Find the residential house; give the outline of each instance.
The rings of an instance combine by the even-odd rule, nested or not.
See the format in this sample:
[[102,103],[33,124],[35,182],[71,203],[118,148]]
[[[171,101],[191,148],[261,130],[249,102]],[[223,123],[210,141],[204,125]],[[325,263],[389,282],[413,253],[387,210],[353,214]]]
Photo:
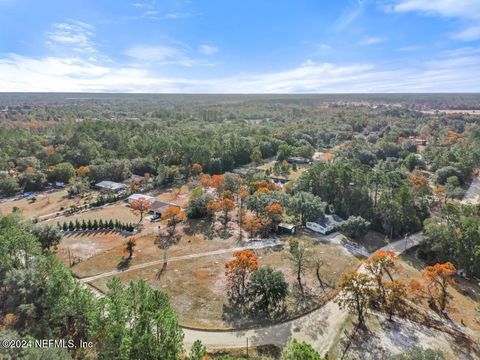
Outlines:
[[111,181],[101,181],[94,186],[100,190],[100,191],[110,193],[117,193],[123,190],[125,190],[126,186],[127,185]]
[[133,201],[137,201],[142,198],[149,201],[151,203],[155,202],[157,198],[143,194],[140,194],[136,193],[138,194],[133,194],[129,196],[126,200],[130,205]]
[[180,208],[178,205],[170,203],[163,202],[156,200],[151,204],[149,211],[150,214],[161,216],[164,211],[169,207],[171,207],[171,206]]
[[306,222],[306,227],[311,230],[320,233],[324,235],[329,233],[335,231],[338,226],[346,220],[343,219],[335,214],[330,215],[326,215],[322,218],[315,221]]

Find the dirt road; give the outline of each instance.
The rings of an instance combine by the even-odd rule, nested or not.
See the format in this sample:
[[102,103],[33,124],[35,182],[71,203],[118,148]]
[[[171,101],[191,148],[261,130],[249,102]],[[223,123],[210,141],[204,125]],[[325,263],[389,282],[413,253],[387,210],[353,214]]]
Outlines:
[[[184,255],[180,256],[172,257],[168,258],[168,263],[184,260],[193,259],[195,258],[213,256],[228,253],[232,253],[236,251],[245,250],[262,249],[266,248],[279,246],[283,244],[282,240],[273,239],[263,243],[257,243],[249,245],[231,248],[223,249],[200,253]],[[80,279],[81,282],[86,283],[106,277],[108,277],[127,272],[145,268],[151,266],[163,264],[164,260],[162,259],[157,260],[136,265],[133,265],[124,270],[116,270],[108,272],[103,273],[96,275],[83,278]]]

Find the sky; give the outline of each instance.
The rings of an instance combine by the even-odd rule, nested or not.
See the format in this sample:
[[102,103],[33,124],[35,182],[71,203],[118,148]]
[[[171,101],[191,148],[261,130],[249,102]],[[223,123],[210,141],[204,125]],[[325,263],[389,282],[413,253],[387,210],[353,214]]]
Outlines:
[[371,93],[394,92],[480,92],[480,0],[81,0],[0,0],[0,91],[45,92],[125,92],[148,93]]

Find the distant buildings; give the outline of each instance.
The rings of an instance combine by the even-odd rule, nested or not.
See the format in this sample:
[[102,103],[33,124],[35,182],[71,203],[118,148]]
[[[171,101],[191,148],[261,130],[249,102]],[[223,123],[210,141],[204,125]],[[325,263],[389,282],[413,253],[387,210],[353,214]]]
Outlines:
[[288,163],[305,164],[310,164],[311,162],[311,160],[307,158],[301,157],[288,157],[287,160]]

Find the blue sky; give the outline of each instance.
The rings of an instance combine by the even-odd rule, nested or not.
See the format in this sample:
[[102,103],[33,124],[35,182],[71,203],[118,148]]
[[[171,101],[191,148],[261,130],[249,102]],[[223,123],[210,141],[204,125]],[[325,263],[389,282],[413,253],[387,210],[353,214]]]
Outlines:
[[407,92],[480,92],[480,0],[206,0],[55,0],[0,0],[0,91],[172,92],[177,93],[258,93]]

